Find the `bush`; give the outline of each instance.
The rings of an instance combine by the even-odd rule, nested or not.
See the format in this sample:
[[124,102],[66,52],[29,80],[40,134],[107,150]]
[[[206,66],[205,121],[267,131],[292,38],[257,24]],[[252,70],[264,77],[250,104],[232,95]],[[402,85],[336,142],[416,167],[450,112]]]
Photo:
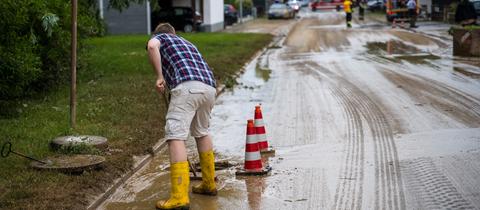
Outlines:
[[[242,0],[243,12],[245,13],[249,13],[253,6],[253,1],[251,0]],[[240,4],[240,0],[225,0],[225,4],[229,4],[234,5],[234,6],[237,10],[237,12],[239,12]]]
[[[0,30],[2,34],[0,38],[0,100],[10,100],[40,92],[67,81],[70,56],[70,29],[71,9],[69,0],[2,0],[0,7]],[[81,39],[90,36],[102,35],[104,31],[101,21],[99,21],[94,5],[89,1],[79,0],[78,23],[79,43]]]

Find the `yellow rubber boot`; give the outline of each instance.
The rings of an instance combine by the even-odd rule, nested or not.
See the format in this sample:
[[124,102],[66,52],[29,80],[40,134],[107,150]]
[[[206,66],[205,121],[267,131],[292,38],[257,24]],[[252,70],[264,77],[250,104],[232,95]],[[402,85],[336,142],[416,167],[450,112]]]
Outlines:
[[207,152],[201,152],[200,155],[200,163],[202,175],[202,182],[200,185],[192,187],[192,191],[193,193],[216,196],[217,195],[217,191],[215,182],[214,177],[215,179],[215,175],[214,156],[213,151],[209,151]]
[[170,209],[185,210],[189,209],[189,199],[188,192],[190,179],[189,174],[189,167],[187,161],[182,161],[184,162],[179,162],[171,164],[170,171],[171,169],[171,192],[169,200],[162,200],[158,201],[156,205],[157,209]]

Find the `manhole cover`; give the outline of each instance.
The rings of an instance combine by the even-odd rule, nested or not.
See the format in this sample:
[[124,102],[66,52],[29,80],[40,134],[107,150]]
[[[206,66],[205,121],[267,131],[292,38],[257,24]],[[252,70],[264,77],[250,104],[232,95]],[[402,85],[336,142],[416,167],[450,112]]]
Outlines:
[[105,160],[105,158],[101,156],[95,155],[60,155],[56,156],[48,157],[42,160],[48,164],[44,164],[39,162],[31,162],[31,166],[36,169],[47,170],[54,170],[69,173],[80,173],[86,170],[90,170],[95,169],[100,167]]
[[105,137],[88,135],[81,135],[77,136],[64,136],[55,138],[51,143],[53,148],[56,149],[63,147],[61,146],[65,146],[70,147],[68,146],[82,145],[82,144],[94,146],[100,149],[105,149],[107,146],[107,140]]

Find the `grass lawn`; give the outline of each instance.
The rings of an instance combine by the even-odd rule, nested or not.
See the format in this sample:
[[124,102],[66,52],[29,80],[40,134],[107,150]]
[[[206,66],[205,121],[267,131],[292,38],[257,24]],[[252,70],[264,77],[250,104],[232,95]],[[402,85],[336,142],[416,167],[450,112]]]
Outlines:
[[[55,154],[48,146],[50,140],[60,135],[81,134],[100,135],[108,138],[112,152],[101,152],[107,159],[104,169],[78,175],[67,175],[53,172],[37,171],[28,167],[29,161],[14,155],[0,159],[0,209],[84,209],[92,197],[104,191],[108,185],[132,166],[132,155],[145,154],[152,145],[163,137],[163,132],[165,109],[162,99],[154,90],[154,73],[148,62],[145,47],[148,36],[112,36],[87,40],[79,59],[77,129],[69,129],[69,87],[65,86],[56,91],[35,98],[22,101],[13,116],[8,118],[0,118],[0,144],[10,139],[13,144],[13,150],[40,158]],[[230,81],[234,74],[250,59],[252,55],[271,41],[272,36],[264,34],[196,33],[198,34],[180,34],[196,45],[213,70],[219,83]]]

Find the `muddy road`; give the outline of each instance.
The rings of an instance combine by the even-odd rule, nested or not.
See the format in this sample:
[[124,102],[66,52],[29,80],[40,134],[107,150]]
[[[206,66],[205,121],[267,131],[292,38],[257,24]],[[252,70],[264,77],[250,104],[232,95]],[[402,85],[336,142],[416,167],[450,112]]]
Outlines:
[[[220,193],[215,198],[191,194],[191,209],[480,209],[480,59],[453,57],[451,39],[445,35],[448,25],[424,23],[414,32],[402,29],[392,29],[376,21],[355,22],[352,29],[345,29],[343,15],[338,13],[305,13],[301,19],[282,25],[276,44],[265,51],[248,65],[245,73],[238,80],[239,86],[219,96],[212,118],[212,129],[217,160],[226,160],[242,164],[244,152],[246,120],[253,117],[254,105],[262,103],[269,143],[276,149],[276,155],[265,160],[274,168],[270,176],[245,178],[235,177],[233,169],[218,171]],[[102,209],[153,209],[156,200],[169,196],[168,159],[163,152],[149,165],[133,177],[103,205]],[[193,142],[189,142],[190,156],[193,160],[196,155]]]

